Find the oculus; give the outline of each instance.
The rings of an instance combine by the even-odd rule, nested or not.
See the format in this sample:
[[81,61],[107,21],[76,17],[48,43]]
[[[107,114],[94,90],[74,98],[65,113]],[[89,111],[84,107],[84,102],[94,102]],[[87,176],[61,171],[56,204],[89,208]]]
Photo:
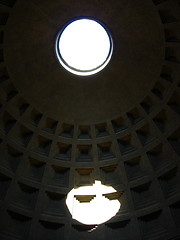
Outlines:
[[92,19],[82,18],[83,19],[78,19],[71,22],[66,25],[58,34],[56,41],[56,54],[61,65],[67,70],[72,73],[77,75],[86,76],[94,74],[102,70],[109,62],[112,55],[113,49],[113,44],[111,36],[109,32],[104,25],[99,22]]

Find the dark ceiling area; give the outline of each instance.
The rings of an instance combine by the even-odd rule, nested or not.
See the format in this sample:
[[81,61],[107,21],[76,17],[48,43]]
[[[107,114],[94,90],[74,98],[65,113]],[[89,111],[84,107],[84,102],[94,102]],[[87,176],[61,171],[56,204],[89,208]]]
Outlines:
[[[0,0],[0,240],[109,240],[180,240],[180,77],[180,0],[174,0],[27,0]],[[60,64],[56,56],[55,45],[57,35],[66,23],[79,17],[90,17],[103,23],[111,33],[114,45],[113,56],[105,69],[92,76],[77,76],[65,70]],[[92,185],[97,179],[105,185],[112,186],[118,192],[113,196],[120,201],[121,207],[116,216],[99,226],[82,224],[72,218],[65,203],[68,192],[73,188]]]

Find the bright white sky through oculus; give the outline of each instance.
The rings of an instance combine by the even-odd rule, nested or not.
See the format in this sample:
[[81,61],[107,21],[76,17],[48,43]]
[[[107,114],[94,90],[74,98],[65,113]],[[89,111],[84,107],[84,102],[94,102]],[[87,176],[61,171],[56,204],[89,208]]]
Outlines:
[[105,29],[97,22],[93,20],[87,19],[80,19],[71,23],[65,28],[60,37],[58,45],[61,56],[66,63],[71,67],[81,71],[90,71],[102,65],[106,61],[109,54],[111,45],[110,43],[110,39]]

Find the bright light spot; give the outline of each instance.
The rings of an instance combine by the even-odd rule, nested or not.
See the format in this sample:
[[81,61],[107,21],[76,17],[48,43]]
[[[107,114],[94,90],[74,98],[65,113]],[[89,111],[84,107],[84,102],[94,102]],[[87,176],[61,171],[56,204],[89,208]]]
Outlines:
[[[67,206],[72,216],[72,218],[84,224],[90,225],[94,225],[103,223],[107,221],[117,214],[116,213],[119,211],[121,205],[119,201],[117,199],[111,200],[110,201],[107,197],[103,196],[103,194],[107,194],[116,193],[116,191],[113,187],[109,186],[102,185],[100,181],[96,181],[94,182],[96,183],[91,186],[82,187],[75,189],[73,189],[68,193],[66,201]],[[88,200],[87,199],[89,198],[89,202],[87,202]]]
[[98,72],[104,68],[108,63],[111,57],[112,53],[112,40],[110,36],[103,26],[99,23],[93,20],[89,19],[80,19],[72,22],[64,28],[64,30],[60,32],[57,39],[56,46],[56,51],[58,58],[60,62],[63,66],[65,68],[69,71],[75,74],[80,75],[91,75]]

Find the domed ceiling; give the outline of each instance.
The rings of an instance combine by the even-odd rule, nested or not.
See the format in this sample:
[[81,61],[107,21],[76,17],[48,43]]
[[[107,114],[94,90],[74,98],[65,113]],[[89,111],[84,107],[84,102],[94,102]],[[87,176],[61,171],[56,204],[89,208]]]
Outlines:
[[[179,167],[180,145],[180,84],[179,79],[180,47],[179,0],[173,0],[93,0],[89,1],[83,0],[58,0],[54,1],[42,0],[0,0],[0,240],[19,239],[39,240],[60,239],[64,240],[87,239],[157,240],[176,240],[180,238],[180,171]],[[60,65],[55,53],[55,42],[58,33],[66,23],[79,17],[90,17],[103,23],[109,30],[113,38],[114,48],[111,60],[104,70],[92,76],[77,76],[68,72]],[[116,216],[107,222],[98,226],[84,225],[72,219],[65,203],[68,192],[75,187],[92,185],[97,179],[106,185],[111,185],[118,193],[116,197],[122,205]]]
[[[150,1],[115,1],[112,4],[105,1],[100,11],[101,2],[97,1],[92,1],[87,5],[87,1],[73,1],[70,3],[67,1],[59,1],[55,4],[37,0],[39,1],[21,1],[17,2],[9,19],[7,25],[5,48],[6,60],[15,84],[20,92],[20,94],[42,112],[55,119],[59,119],[69,122],[83,122],[87,123],[101,121],[105,119],[110,119],[129,109],[136,103],[146,96],[149,91],[153,86],[160,73],[161,67],[164,57],[164,37],[158,12],[154,10],[154,4]],[[66,22],[78,17],[84,17],[89,16],[102,22],[107,26],[112,35],[114,43],[114,51],[112,60],[105,70],[93,76],[87,77],[79,77],[70,74],[60,66],[55,53],[55,43],[57,34]],[[147,37],[150,32],[152,37]]]

